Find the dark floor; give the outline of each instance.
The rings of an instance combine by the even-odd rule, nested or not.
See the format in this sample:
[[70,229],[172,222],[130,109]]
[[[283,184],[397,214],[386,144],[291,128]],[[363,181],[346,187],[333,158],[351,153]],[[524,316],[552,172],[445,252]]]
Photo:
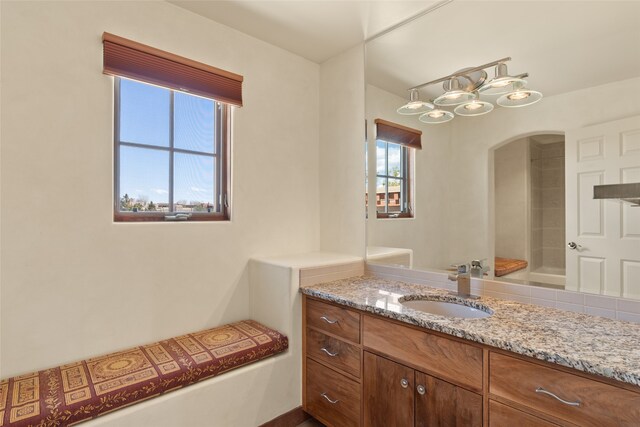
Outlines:
[[311,418],[300,424],[296,427],[324,427],[324,425],[318,421],[312,418]]

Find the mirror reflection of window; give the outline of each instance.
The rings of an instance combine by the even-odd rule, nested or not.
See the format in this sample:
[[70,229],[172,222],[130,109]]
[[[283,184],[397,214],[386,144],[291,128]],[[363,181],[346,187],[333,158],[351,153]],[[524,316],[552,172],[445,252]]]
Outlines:
[[376,140],[376,147],[377,170],[376,177],[376,208],[378,213],[390,214],[399,213],[410,214],[409,203],[410,195],[408,189],[408,183],[407,174],[409,157],[407,148],[397,144],[379,140]]
[[375,201],[377,218],[412,218],[414,214],[413,209],[413,190],[412,186],[413,156],[412,150],[421,149],[421,131],[404,126],[381,119],[375,119],[376,128],[375,151],[376,156]]

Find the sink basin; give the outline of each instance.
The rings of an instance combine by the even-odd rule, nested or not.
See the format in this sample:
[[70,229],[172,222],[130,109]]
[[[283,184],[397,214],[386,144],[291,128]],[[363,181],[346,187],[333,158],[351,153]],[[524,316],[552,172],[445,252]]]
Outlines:
[[401,304],[406,307],[414,310],[447,317],[460,318],[485,318],[491,316],[491,313],[472,307],[450,302],[429,300],[408,300],[406,301],[401,301]]

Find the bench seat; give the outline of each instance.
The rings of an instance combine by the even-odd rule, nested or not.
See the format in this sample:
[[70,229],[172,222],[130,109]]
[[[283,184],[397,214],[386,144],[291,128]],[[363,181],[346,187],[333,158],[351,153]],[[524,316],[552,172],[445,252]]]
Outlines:
[[288,348],[288,340],[286,336],[255,321],[247,320],[169,339],[150,344],[41,371],[6,379],[0,381],[0,426],[23,427],[69,426],[195,383],[282,352]]
[[513,259],[495,257],[495,276],[499,277],[527,268],[528,264],[527,260]]

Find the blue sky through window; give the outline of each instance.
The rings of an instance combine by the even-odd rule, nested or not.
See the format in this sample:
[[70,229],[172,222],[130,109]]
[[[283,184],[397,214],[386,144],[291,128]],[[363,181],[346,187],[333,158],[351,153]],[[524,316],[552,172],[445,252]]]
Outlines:
[[[396,176],[401,174],[402,170],[401,162],[402,148],[400,145],[386,142],[381,140],[376,140],[376,169],[378,175],[387,175]],[[388,164],[387,161],[387,156],[388,158]]]
[[170,134],[170,92],[165,89],[121,78],[120,89],[120,141],[168,147]]
[[188,203],[197,202],[213,204],[213,180],[214,162],[212,157],[188,154],[176,153],[174,160],[174,201],[181,204]]
[[214,153],[214,101],[178,92],[176,92],[174,102],[175,119],[174,126],[174,146],[177,148],[210,153]]
[[[120,199],[126,194],[135,201],[162,203],[168,203],[170,187],[169,178],[170,152],[151,148],[153,147],[170,147],[171,114],[170,109],[170,91],[165,89],[125,79],[120,79],[120,141],[125,142],[148,145],[149,149],[120,145]],[[214,141],[215,101],[177,92],[174,95],[174,111],[173,124],[175,148],[214,154]],[[174,156],[174,203],[187,204],[213,204],[214,194],[214,160],[212,156],[182,153],[176,152]]]
[[169,152],[165,151],[145,149],[141,148],[125,146],[120,146],[120,198],[126,194],[133,199],[149,201],[156,203],[168,203],[169,191]]

